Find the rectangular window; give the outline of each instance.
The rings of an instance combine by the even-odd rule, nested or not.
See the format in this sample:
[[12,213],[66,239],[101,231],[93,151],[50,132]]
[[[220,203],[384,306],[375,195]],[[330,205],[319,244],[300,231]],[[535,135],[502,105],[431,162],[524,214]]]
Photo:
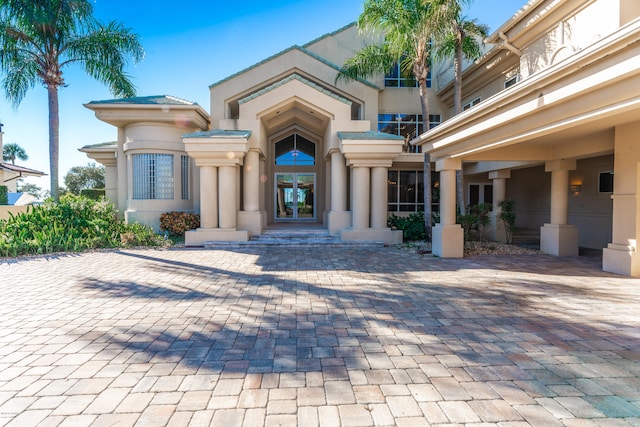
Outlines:
[[[388,175],[388,212],[416,212],[424,210],[424,175],[423,171],[407,171],[389,170]],[[437,189],[438,185],[437,178],[439,173],[435,172],[432,175],[432,203],[433,201],[432,209],[438,210],[438,194]]]
[[[378,131],[380,132],[403,136],[407,142],[425,132],[421,114],[378,114]],[[441,114],[429,114],[429,123],[430,129],[441,123]],[[416,146],[407,146],[405,151],[416,153],[420,153],[420,147]]]
[[189,190],[190,162],[190,157],[182,155],[181,158],[181,198],[184,200],[188,200],[190,195]]
[[482,98],[478,97],[463,105],[463,111],[465,111],[471,108],[480,103],[481,99]]
[[606,171],[604,172],[599,172],[598,185],[598,193],[613,193],[614,187],[614,175],[613,171]]
[[173,199],[174,195],[174,174],[173,155],[152,153],[132,154],[132,173],[133,199]]
[[504,83],[504,87],[505,89],[510,87],[516,84],[518,81],[519,80],[518,75],[515,75],[505,81]]
[[481,203],[486,204],[493,204],[493,184],[469,184],[467,197],[468,207],[477,205]]
[[[385,75],[384,82],[385,87],[418,87],[418,83],[416,79],[412,76],[404,76],[401,69],[401,63],[399,62],[392,67],[392,69]],[[426,85],[429,89],[431,86],[431,70],[429,70],[426,81]]]

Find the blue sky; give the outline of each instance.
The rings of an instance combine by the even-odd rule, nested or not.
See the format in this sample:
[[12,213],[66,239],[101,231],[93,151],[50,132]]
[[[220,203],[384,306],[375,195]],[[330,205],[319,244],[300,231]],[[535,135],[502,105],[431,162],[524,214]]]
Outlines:
[[[93,0],[95,16],[104,21],[118,20],[139,34],[146,53],[144,61],[127,69],[141,96],[167,94],[195,101],[209,111],[209,85],[258,62],[295,44],[303,44],[355,21],[361,12],[363,0],[291,0],[269,1],[252,0],[240,2],[229,1],[109,0]],[[83,107],[86,102],[113,98],[105,87],[85,75],[76,67],[65,69],[65,79],[68,86],[60,89],[60,184],[70,167],[87,164],[90,160],[77,149],[85,145],[115,140],[117,136],[116,128],[97,120],[91,111]],[[48,173],[48,117],[46,91],[42,86],[35,86],[15,111],[2,95],[0,99],[0,120],[4,125],[4,143],[17,143],[25,149],[30,159],[19,164]],[[474,0],[467,14],[490,27],[492,33],[525,4],[527,0]],[[49,188],[49,177],[28,180],[45,189]]]

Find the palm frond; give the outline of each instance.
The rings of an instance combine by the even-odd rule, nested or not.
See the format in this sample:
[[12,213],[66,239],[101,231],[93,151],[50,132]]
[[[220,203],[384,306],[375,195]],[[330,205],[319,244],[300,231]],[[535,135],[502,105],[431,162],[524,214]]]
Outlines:
[[338,73],[335,80],[336,82],[343,81],[366,79],[376,74],[388,72],[397,61],[394,57],[390,55],[385,45],[372,45],[365,47],[354,54],[351,58],[346,61]]

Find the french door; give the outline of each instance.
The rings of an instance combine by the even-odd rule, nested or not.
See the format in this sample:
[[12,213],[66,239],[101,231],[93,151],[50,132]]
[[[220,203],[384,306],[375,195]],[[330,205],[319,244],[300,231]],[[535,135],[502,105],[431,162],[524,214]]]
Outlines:
[[315,173],[275,173],[275,220],[285,220],[289,221],[296,220],[315,220],[316,216],[315,183]]

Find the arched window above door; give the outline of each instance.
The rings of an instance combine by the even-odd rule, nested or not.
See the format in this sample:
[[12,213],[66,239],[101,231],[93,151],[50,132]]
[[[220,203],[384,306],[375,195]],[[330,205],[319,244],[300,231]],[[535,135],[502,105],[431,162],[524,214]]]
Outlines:
[[297,134],[293,134],[275,143],[275,165],[311,166],[315,165],[316,155],[316,144]]

